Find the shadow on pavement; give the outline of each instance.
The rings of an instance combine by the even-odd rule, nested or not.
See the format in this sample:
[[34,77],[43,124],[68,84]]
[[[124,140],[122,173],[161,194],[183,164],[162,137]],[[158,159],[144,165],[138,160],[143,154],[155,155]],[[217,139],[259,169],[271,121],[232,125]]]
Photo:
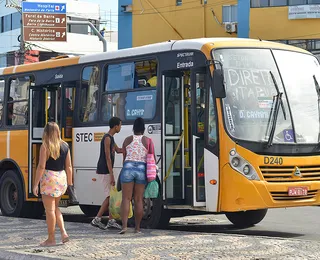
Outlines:
[[[232,234],[254,236],[274,237],[285,238],[292,238],[303,237],[305,234],[287,232],[271,231],[266,230],[262,229],[259,229],[259,225],[251,228],[242,229],[236,228],[231,224],[226,224],[222,225],[216,224],[208,225],[200,224],[202,225],[196,224],[171,224],[166,230],[179,231],[194,232],[215,233]],[[64,220],[68,222],[90,223],[92,219],[82,214],[73,214],[71,215],[64,215]],[[105,220],[102,222],[106,222]]]
[[259,226],[254,226],[256,227],[242,229],[236,228],[231,224],[225,225],[218,225],[214,224],[210,225],[196,225],[192,224],[194,225],[171,225],[167,228],[170,230],[196,232],[215,233],[232,234],[252,236],[278,237],[281,238],[295,238],[304,236],[304,234],[286,232],[272,231],[265,230],[259,229]]

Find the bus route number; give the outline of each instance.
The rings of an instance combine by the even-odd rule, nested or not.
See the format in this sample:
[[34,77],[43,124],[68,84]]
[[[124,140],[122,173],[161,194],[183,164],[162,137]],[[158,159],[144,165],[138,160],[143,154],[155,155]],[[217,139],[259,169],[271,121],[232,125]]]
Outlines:
[[277,165],[282,165],[283,163],[283,158],[281,157],[264,157],[264,164]]

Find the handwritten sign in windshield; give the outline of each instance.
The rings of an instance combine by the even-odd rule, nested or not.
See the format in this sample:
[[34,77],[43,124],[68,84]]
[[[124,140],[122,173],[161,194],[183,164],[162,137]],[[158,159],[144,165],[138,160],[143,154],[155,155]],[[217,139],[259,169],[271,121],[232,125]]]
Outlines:
[[247,119],[268,119],[270,110],[276,90],[275,89],[274,84],[270,75],[270,71],[277,71],[276,67],[269,50],[257,50],[253,52],[252,50],[224,50],[217,56],[223,65],[227,96],[225,102],[229,104],[232,111],[237,110],[237,116],[240,120]]

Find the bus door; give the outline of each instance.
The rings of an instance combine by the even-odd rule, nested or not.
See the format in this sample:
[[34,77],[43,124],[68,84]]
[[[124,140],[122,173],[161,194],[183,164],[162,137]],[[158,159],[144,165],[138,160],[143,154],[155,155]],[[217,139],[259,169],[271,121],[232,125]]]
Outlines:
[[205,118],[205,111],[207,90],[206,89],[207,84],[206,83],[207,79],[206,72],[206,68],[200,69],[192,70],[191,76],[190,101],[191,105],[190,122],[189,128],[190,144],[191,155],[192,175],[192,182],[193,206],[205,206],[205,183],[204,160],[204,140],[205,124],[204,126]]
[[28,158],[29,185],[28,189],[29,191],[29,195],[33,196],[32,193],[32,186],[34,181],[36,170],[38,164],[39,158],[40,147],[42,143],[42,138],[43,130],[45,126],[48,121],[53,121],[58,122],[59,118],[60,111],[59,100],[59,85],[47,85],[43,86],[34,86],[30,87],[29,100],[29,111],[28,115],[29,127],[29,160]]
[[62,139],[69,144],[70,149],[70,153],[72,151],[71,146],[72,148],[72,137],[73,119],[73,115],[75,102],[75,98],[76,82],[65,82],[67,83],[63,83],[61,92],[62,101],[61,99],[62,104],[61,105],[62,109],[61,118],[61,131]]
[[183,120],[184,108],[183,104],[184,102],[184,81],[183,72],[179,71],[171,71],[169,72],[164,72],[162,76],[162,123],[162,152],[163,158],[162,162],[163,176],[163,194],[168,204],[174,204],[178,205],[185,204],[185,186],[184,163],[184,124]]

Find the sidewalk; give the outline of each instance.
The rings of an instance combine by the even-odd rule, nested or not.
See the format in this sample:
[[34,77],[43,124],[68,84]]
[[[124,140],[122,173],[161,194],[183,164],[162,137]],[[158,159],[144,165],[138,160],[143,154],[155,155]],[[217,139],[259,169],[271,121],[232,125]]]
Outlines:
[[[37,245],[46,238],[46,221],[0,217],[0,259],[115,259],[234,259],[238,260],[245,259],[263,260],[268,259],[320,259],[320,243],[313,241],[293,240],[250,236],[196,233],[160,230],[143,230],[144,234],[134,234],[132,229],[126,235],[119,235],[116,230],[104,231],[93,227],[86,223],[66,223],[67,230],[71,239],[65,246],[60,243],[57,247],[42,248]],[[57,242],[60,241],[60,234],[56,234]]]

